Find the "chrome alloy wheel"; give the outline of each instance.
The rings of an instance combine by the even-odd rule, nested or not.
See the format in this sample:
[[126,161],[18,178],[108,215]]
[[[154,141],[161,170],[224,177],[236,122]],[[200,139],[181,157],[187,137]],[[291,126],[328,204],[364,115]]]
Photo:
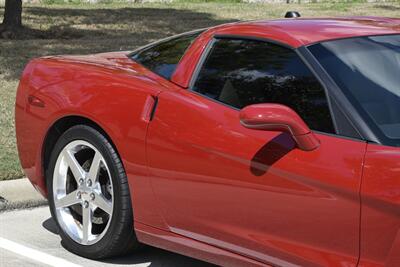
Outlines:
[[76,140],[67,144],[61,151],[58,156],[55,166],[53,176],[53,196],[56,215],[59,224],[67,235],[76,242],[83,245],[91,245],[99,241],[106,233],[112,219],[114,203],[113,192],[113,185],[109,169],[103,155],[92,145],[86,141],[82,140]]

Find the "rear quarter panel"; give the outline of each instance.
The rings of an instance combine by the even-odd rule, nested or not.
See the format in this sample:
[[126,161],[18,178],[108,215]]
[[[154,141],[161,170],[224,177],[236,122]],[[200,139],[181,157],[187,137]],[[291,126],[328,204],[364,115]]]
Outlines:
[[[123,69],[116,67],[72,61],[61,58],[47,58],[33,61],[27,66],[20,83],[17,95],[16,106],[16,129],[19,153],[22,166],[26,174],[34,186],[46,196],[46,186],[42,159],[43,155],[43,146],[46,135],[51,126],[58,120],[67,116],[80,116],[91,120],[97,124],[106,132],[113,142],[121,158],[128,176],[135,216],[136,220],[163,228],[162,221],[155,210],[151,208],[152,204],[151,188],[147,176],[147,172],[145,152],[145,139],[148,123],[141,118],[145,101],[149,97],[157,95],[162,90],[168,90],[156,81],[144,75],[146,71],[132,61],[130,68]],[[45,107],[39,107],[28,104],[27,98],[32,95],[44,102]]]

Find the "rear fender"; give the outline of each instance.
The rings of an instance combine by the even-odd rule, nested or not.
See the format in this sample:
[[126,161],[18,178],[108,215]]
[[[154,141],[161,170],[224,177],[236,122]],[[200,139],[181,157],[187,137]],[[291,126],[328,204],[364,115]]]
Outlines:
[[[43,167],[43,155],[45,139],[50,128],[59,120],[68,116],[79,116],[90,120],[97,124],[110,138],[114,144],[120,156],[128,176],[132,199],[132,203],[135,210],[135,220],[154,225],[162,228],[164,226],[156,210],[152,206],[153,197],[151,187],[148,180],[145,150],[145,143],[148,121],[142,119],[144,105],[149,96],[156,96],[162,90],[168,90],[154,80],[141,76],[129,75],[123,71],[92,66],[77,65],[59,66],[40,61],[31,64],[35,65],[32,74],[32,66],[28,66],[25,75],[30,77],[23,77],[18,93],[16,109],[16,123],[19,152],[22,166],[26,174],[33,184],[43,195],[47,195],[45,176],[45,171]],[[31,95],[45,104],[41,106],[29,104],[26,99]],[[53,76],[52,80],[44,76]]]

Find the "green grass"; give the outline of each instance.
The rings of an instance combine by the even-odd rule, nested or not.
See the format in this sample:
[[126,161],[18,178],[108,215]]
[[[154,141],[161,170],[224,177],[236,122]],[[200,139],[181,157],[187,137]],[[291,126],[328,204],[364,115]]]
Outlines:
[[[399,17],[400,13],[400,3],[348,3],[290,4],[247,4],[232,0],[222,0],[214,2],[195,0],[189,2],[179,1],[171,3],[135,4],[118,3],[90,5],[74,1],[68,4],[56,4],[24,5],[23,24],[40,32],[48,39],[0,40],[0,180],[17,178],[22,176],[17,154],[14,129],[14,108],[15,94],[19,78],[26,63],[32,58],[46,55],[59,54],[82,54],[106,51],[128,50],[163,37],[198,28],[210,26],[232,21],[282,17],[287,10],[299,10],[304,17],[323,16],[368,15]],[[0,7],[0,18],[4,8]]]

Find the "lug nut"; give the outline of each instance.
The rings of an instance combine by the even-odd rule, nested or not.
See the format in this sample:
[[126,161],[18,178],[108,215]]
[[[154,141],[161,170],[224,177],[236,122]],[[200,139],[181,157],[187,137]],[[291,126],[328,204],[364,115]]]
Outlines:
[[80,199],[81,199],[81,192],[79,190],[77,193],[77,198]]
[[93,200],[95,199],[95,194],[93,193],[90,194],[90,199]]
[[88,201],[84,201],[83,206],[84,208],[88,208],[89,206],[89,202]]
[[92,186],[92,181],[90,179],[86,181],[88,182],[86,183],[88,187]]
[[80,178],[79,180],[79,184],[82,185],[84,183],[84,179]]

